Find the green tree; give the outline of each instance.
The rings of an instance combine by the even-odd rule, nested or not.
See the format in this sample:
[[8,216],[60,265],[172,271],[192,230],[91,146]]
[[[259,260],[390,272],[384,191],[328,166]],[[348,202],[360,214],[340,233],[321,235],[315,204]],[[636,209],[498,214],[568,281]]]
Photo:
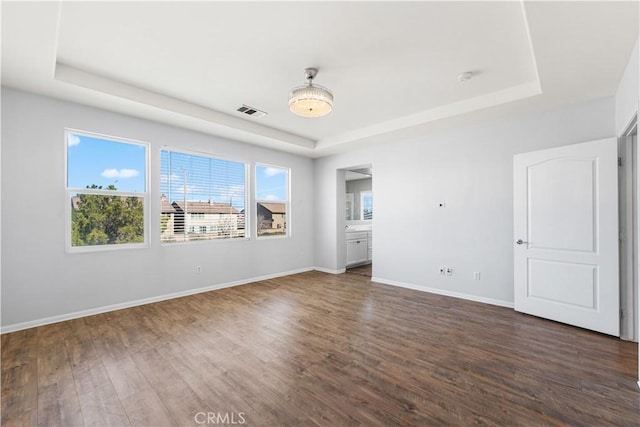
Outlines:
[[[78,194],[77,202],[73,204],[72,217],[72,246],[79,246],[132,243],[140,243],[144,241],[144,207],[141,199],[137,197],[125,197],[117,195]],[[116,191],[117,189],[114,185],[110,185],[104,190]],[[87,189],[102,189],[102,186],[92,185]]]
[[164,214],[161,217],[161,232],[165,232],[168,228],[169,216]]

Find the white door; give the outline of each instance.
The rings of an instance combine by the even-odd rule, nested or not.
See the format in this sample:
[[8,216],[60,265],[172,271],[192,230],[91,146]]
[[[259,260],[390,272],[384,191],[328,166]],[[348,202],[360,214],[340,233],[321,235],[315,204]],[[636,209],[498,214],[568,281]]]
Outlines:
[[617,143],[615,138],[514,155],[514,294],[515,310],[612,335],[619,336],[619,305]]

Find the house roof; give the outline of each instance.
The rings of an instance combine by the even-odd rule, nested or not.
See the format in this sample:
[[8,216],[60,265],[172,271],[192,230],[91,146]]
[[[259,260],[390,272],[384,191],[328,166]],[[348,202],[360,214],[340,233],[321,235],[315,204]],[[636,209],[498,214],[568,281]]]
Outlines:
[[[186,201],[187,207],[187,213],[221,214],[237,214],[240,212],[234,208],[229,204],[208,202],[202,202]],[[175,210],[180,212],[184,211],[184,201],[177,201],[172,203]]]
[[164,198],[162,199],[161,200],[161,213],[175,213],[176,210],[175,207]]
[[262,206],[269,211],[274,214],[286,214],[286,204],[284,203],[269,203],[259,202],[258,204]]

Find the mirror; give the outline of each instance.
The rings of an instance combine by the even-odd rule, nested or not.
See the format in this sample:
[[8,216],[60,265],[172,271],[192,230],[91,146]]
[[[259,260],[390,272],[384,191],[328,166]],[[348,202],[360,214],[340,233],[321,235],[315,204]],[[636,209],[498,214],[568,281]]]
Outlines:
[[360,168],[358,169],[346,170],[345,176],[346,188],[345,220],[349,221],[370,221],[373,217],[372,173],[371,168]]

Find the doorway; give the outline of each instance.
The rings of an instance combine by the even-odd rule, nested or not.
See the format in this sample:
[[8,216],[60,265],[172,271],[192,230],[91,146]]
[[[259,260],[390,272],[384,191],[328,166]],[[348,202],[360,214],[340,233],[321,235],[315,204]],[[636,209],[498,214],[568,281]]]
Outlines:
[[372,274],[373,252],[373,171],[371,165],[360,166],[344,169],[344,230],[345,252],[346,256],[344,261],[347,273],[365,276],[370,278]]

